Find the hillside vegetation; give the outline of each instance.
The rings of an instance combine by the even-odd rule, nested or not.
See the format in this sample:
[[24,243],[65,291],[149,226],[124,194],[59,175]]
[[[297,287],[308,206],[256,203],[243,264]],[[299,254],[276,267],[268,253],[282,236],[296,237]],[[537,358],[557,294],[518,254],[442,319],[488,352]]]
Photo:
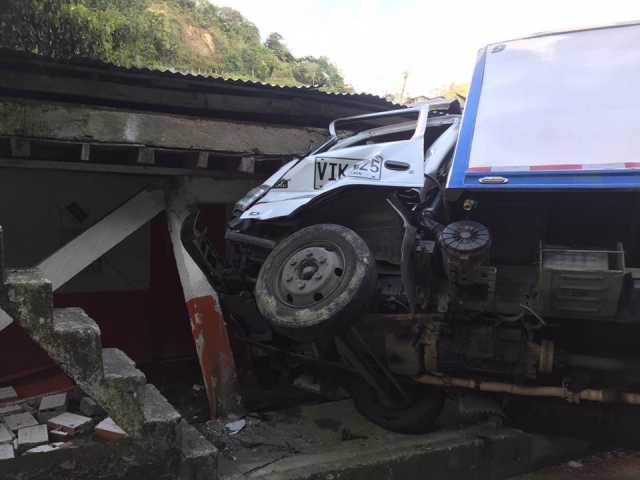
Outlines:
[[171,69],[286,85],[309,85],[324,90],[343,92],[349,90],[336,66],[326,57],[296,57],[289,51],[281,35],[272,32],[263,43],[258,28],[234,9],[216,6],[205,0],[0,0],[0,47],[23,50],[58,59],[78,57],[91,58],[125,67],[145,67],[161,69]]

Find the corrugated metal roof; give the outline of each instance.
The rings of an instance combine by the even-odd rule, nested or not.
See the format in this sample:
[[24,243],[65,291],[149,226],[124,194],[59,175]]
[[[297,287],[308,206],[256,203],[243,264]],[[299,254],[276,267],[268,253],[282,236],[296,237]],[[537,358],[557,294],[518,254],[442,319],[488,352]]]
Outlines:
[[249,88],[277,93],[282,93],[323,96],[338,99],[361,102],[374,106],[379,106],[386,109],[391,107],[396,108],[401,106],[382,97],[367,93],[324,92],[313,86],[288,86],[256,81],[236,79],[227,77],[190,71],[185,71],[168,67],[163,69],[157,69],[145,67],[125,67],[92,59],[80,57],[69,59],[54,59],[29,52],[0,48],[0,58],[7,60],[44,62],[52,65],[93,68],[111,72],[119,72],[129,74],[133,74],[161,76],[167,78],[176,78],[185,80],[202,81],[211,85]]

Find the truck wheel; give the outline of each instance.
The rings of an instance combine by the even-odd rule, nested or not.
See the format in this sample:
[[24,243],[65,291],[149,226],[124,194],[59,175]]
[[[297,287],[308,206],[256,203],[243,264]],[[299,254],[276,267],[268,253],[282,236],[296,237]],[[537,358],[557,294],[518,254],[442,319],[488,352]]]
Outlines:
[[374,292],[376,284],[375,260],[364,240],[351,230],[343,226],[331,224],[318,224],[299,230],[278,244],[263,264],[256,283],[256,296],[258,308],[263,316],[268,319],[276,330],[295,340],[312,341],[322,335],[338,333],[348,326],[366,307]]
[[444,404],[444,393],[441,389],[427,386],[410,384],[405,385],[405,389],[409,395],[409,400],[399,400],[391,406],[383,403],[374,389],[359,377],[353,379],[349,388],[355,406],[359,413],[372,422],[387,430],[399,433],[410,434],[420,434],[432,431],[435,427],[435,422],[442,411]]

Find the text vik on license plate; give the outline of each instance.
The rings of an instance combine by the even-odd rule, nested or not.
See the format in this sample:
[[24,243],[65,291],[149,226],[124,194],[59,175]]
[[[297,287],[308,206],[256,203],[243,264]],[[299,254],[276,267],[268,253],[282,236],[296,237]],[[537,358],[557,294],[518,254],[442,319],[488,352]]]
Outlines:
[[327,182],[337,180],[344,177],[350,177],[380,180],[383,160],[382,156],[377,155],[371,158],[365,159],[329,158],[319,157],[315,159],[314,188],[317,189],[322,188]]

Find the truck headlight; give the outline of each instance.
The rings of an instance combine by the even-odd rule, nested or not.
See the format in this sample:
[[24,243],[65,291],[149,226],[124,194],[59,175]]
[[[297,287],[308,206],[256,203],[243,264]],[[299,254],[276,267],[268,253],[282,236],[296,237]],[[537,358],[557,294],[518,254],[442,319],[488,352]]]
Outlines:
[[261,198],[269,191],[270,187],[265,185],[261,185],[250,190],[243,198],[236,202],[233,209],[233,215],[240,215],[250,207]]

